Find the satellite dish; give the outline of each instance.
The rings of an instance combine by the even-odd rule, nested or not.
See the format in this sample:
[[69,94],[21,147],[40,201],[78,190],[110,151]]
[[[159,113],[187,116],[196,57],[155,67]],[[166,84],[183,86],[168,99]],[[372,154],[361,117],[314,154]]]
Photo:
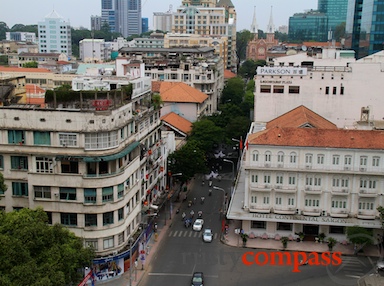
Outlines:
[[301,51],[305,51],[303,52],[307,51],[307,47],[304,45],[302,45],[301,49],[303,50]]

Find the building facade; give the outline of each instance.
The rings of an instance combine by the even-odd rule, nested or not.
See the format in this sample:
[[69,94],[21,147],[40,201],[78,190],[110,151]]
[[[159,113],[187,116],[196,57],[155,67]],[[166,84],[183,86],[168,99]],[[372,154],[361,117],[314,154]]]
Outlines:
[[108,55],[110,56],[110,51],[109,54],[106,48],[106,44],[104,39],[84,39],[79,42],[79,49],[80,59],[84,62],[88,62],[86,63],[93,62],[99,62],[107,60],[109,58]]
[[112,32],[122,33],[123,37],[128,37],[132,35],[138,35],[142,34],[142,9],[141,0],[118,0],[114,1],[110,0],[101,0],[101,11],[102,23],[107,22]]
[[9,189],[1,194],[1,208],[7,212],[18,209],[42,207],[47,213],[51,224],[60,223],[85,240],[86,245],[94,246],[97,256],[113,255],[126,247],[128,238],[147,223],[147,218],[142,212],[144,205],[148,205],[164,190],[165,184],[163,169],[159,110],[155,110],[144,103],[150,98],[150,85],[145,85],[146,79],[136,79],[127,84],[132,84],[132,94],[122,95],[121,90],[108,93],[93,93],[91,98],[80,92],[81,100],[65,101],[55,93],[46,99],[46,108],[29,105],[13,105],[2,107],[1,134],[1,170]]
[[[339,50],[325,48],[321,50],[289,56],[276,58],[273,67],[259,67],[255,80],[255,122],[267,122],[279,116],[300,105],[304,105],[333,122],[339,127],[356,128],[356,122],[363,121],[369,121],[371,125],[376,120],[381,120],[384,116],[383,111],[377,106],[381,106],[383,99],[380,92],[383,88],[382,75],[383,51],[356,61],[354,57],[354,52],[350,50]],[[361,120],[362,108],[366,109],[370,112],[367,120]]]
[[227,62],[225,64],[226,69],[235,70],[237,66],[236,47],[236,12],[234,6],[230,0],[221,0],[216,3],[216,0],[202,1],[197,1],[185,0],[181,2],[183,6],[178,8],[176,13],[173,14],[172,23],[172,33],[189,34],[195,34],[203,36],[223,36],[228,38]]
[[6,40],[9,41],[20,41],[33,43],[37,43],[36,35],[35,33],[25,32],[6,32]]
[[97,30],[101,30],[102,26],[103,26],[102,17],[97,15],[92,15],[90,19],[91,23],[91,29],[92,31]]
[[383,131],[371,130],[348,130],[329,127],[329,122],[310,112],[311,117],[304,117],[301,126],[291,127],[291,122],[297,120],[297,116],[290,116],[289,112],[277,119],[280,123],[262,127],[253,126],[247,140],[247,147],[243,155],[243,162],[235,191],[228,213],[228,218],[242,220],[242,227],[245,232],[263,238],[274,238],[286,236],[294,240],[301,231],[307,238],[314,240],[321,233],[336,239],[341,243],[347,243],[346,226],[359,226],[373,230],[373,237],[376,243],[377,234],[381,233],[381,222],[376,208],[384,204],[382,188],[384,181],[382,170],[384,162],[382,139],[384,135]]
[[244,191],[236,194],[228,213],[228,218],[242,220],[242,229],[248,234],[253,233],[256,237],[273,238],[285,236],[295,239],[300,232],[313,241],[321,233],[336,239],[341,243],[347,243],[346,226],[359,226],[373,230],[373,237],[376,242],[377,234],[381,233],[381,224],[376,207],[384,205],[382,187],[384,180],[382,173],[383,163],[383,131],[304,128],[285,128],[276,127],[248,135],[248,148],[244,155],[244,163],[241,171],[239,187],[244,187]]
[[214,48],[203,47],[201,48],[165,48],[161,49],[141,48],[122,48],[119,52],[119,58],[116,59],[117,75],[124,75],[135,71],[131,66],[135,66],[141,63],[145,63],[145,76],[150,77],[154,81],[162,81],[183,82],[208,95],[206,114],[211,114],[216,112],[221,92],[224,87],[224,67],[222,59],[214,53]]
[[170,11],[166,11],[168,12],[154,12],[153,15],[153,30],[155,31],[160,30],[158,31],[169,32],[172,30],[172,12]]
[[56,13],[56,11],[52,11],[50,14],[45,17],[44,21],[38,23],[38,35],[39,49],[39,53],[63,53],[67,55],[67,57],[71,57],[72,53],[71,36],[71,30],[70,23],[65,21],[61,16]]
[[210,47],[215,49],[215,53],[222,58],[224,63],[228,61],[227,57],[228,55],[228,38],[223,36],[212,37],[208,36],[203,36],[192,34],[178,34],[168,33],[164,35],[164,48],[189,47]]
[[384,11],[383,9],[384,1],[349,0],[346,27],[346,32],[347,36],[346,41],[346,47],[353,49],[356,53],[358,59],[375,53],[383,50],[384,34],[384,26],[383,22],[384,16]]

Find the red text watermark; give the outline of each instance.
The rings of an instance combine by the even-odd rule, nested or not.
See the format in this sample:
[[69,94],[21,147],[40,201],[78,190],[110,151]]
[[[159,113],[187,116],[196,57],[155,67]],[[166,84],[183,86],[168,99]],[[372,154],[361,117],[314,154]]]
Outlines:
[[272,252],[256,252],[248,251],[242,255],[242,261],[244,265],[248,266],[255,265],[259,266],[272,265],[272,266],[277,265],[281,266],[286,265],[293,265],[293,269],[292,272],[301,272],[298,267],[304,264],[307,264],[311,266],[326,266],[331,265],[336,266],[341,265],[342,261],[341,256],[341,252],[325,252],[321,253],[313,252],[284,252],[280,251]]

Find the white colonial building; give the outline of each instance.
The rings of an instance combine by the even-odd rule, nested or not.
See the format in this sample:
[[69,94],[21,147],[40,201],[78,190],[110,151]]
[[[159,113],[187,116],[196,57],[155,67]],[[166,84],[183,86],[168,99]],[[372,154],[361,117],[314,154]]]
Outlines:
[[86,244],[94,246],[97,255],[102,256],[114,254],[126,247],[128,238],[147,222],[141,211],[157,198],[165,187],[164,166],[162,150],[160,123],[160,111],[150,107],[151,89],[147,79],[138,78],[132,84],[132,93],[115,89],[111,91],[99,92],[80,92],[69,101],[58,92],[47,93],[45,108],[34,105],[12,105],[1,107],[0,134],[0,170],[4,177],[8,190],[0,194],[0,208],[8,212],[16,209],[42,207],[47,213],[51,224],[60,223],[85,240]]
[[236,187],[227,215],[229,219],[241,220],[244,231],[262,237],[289,236],[293,238],[296,233],[302,232],[307,236],[315,237],[322,233],[329,237],[334,237],[340,242],[346,241],[346,227],[355,225],[372,229],[375,237],[381,230],[382,225],[376,207],[384,205],[384,132],[376,130],[355,130],[339,129],[333,124],[302,106],[269,122],[261,128],[257,124],[253,125],[252,130],[248,137]]
[[324,49],[318,53],[312,52],[277,58],[271,67],[259,67],[255,79],[255,113],[254,122],[267,122],[279,116],[300,105],[304,105],[342,128],[346,127],[351,128],[355,127],[355,122],[361,121],[362,108],[368,111],[367,121],[381,120],[384,116],[384,112],[381,107],[384,103],[382,92],[384,85],[384,52],[377,53],[356,61],[354,57],[354,52],[350,51],[330,49]]

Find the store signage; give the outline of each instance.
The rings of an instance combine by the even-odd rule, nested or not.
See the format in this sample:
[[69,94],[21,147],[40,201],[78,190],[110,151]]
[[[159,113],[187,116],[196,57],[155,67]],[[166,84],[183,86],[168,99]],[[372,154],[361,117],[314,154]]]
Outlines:
[[253,213],[252,218],[262,219],[269,221],[287,221],[299,223],[302,222],[309,222],[316,223],[324,225],[324,224],[337,225],[358,225],[366,227],[380,227],[381,225],[379,221],[374,220],[370,221],[366,220],[360,220],[352,218],[337,218],[326,216],[313,216],[295,215],[273,214],[271,213],[267,214],[257,213]]
[[289,67],[259,67],[261,66],[257,67],[257,75],[281,75],[300,76],[307,75],[307,68]]

